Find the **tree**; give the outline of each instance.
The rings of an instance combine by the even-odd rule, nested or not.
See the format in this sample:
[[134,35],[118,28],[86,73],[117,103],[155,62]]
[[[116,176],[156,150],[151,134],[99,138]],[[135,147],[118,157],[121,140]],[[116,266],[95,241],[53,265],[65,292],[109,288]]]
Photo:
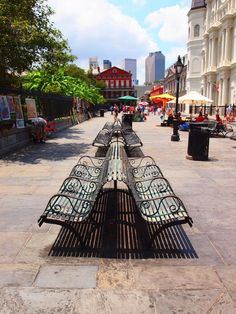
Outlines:
[[50,92],[51,93],[55,93],[68,96],[77,97],[86,101],[93,104],[98,104],[104,102],[104,98],[100,93],[100,89],[78,78],[70,76],[64,74],[64,69],[59,69],[58,71],[53,73],[53,74],[43,70],[30,71],[24,79],[23,87],[30,90],[36,90],[41,91],[46,93]]
[[50,22],[49,18],[53,13],[52,9],[41,0],[0,0],[0,76],[4,81],[11,76],[16,76],[21,74],[25,71],[32,69],[36,65],[40,65],[47,64],[47,67],[58,67],[76,59],[71,54],[71,52],[66,41],[59,30],[55,28],[52,22]]

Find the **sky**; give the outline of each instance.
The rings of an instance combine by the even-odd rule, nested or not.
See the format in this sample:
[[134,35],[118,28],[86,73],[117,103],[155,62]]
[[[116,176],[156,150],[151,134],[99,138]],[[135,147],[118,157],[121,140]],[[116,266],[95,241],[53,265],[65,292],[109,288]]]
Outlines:
[[67,39],[73,54],[77,57],[76,64],[82,68],[88,69],[89,57],[97,56],[101,70],[103,60],[107,59],[111,61],[113,66],[121,67],[123,58],[132,58],[137,59],[137,78],[142,85],[145,80],[145,59],[150,52],[160,51],[166,56],[166,68],[173,64],[177,59],[178,55],[184,55],[187,51],[187,14],[191,5],[191,0],[85,0],[68,0],[64,1],[56,0],[48,0],[48,3],[55,12],[52,19],[56,27],[59,28],[65,38]]

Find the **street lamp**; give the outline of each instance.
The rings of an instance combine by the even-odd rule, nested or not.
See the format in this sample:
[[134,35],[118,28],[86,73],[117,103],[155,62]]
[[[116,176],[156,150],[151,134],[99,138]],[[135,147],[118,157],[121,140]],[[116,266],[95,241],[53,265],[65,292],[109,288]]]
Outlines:
[[175,70],[176,84],[176,100],[175,113],[175,117],[173,121],[173,133],[171,137],[171,141],[178,141],[180,140],[178,130],[179,126],[178,115],[178,108],[179,90],[179,82],[182,71],[184,67],[184,65],[181,61],[180,55],[179,57],[178,55],[178,59],[174,66]]

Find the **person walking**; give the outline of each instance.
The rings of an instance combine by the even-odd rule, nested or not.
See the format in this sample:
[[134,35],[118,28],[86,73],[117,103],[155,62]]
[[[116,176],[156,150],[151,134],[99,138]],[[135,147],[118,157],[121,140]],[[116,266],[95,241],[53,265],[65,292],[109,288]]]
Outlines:
[[114,108],[114,121],[116,122],[118,118],[119,109],[117,105],[115,103]]

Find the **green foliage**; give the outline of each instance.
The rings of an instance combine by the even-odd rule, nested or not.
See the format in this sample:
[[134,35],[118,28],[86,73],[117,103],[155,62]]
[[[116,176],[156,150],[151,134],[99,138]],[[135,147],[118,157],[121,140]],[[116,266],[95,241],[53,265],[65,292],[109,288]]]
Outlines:
[[67,43],[64,39],[60,31],[54,27],[52,22],[50,22],[49,18],[53,13],[50,7],[44,3],[44,0],[0,0],[0,61],[0,76],[4,78],[8,75],[9,76],[20,74],[25,71],[30,69],[37,64],[46,64],[56,68],[76,59],[72,55]]
[[29,72],[24,79],[23,87],[30,90],[38,90],[47,93],[55,93],[68,96],[77,97],[81,99],[85,100],[90,103],[95,104],[104,103],[104,98],[100,93],[100,89],[86,82],[79,78],[70,76],[64,74],[64,69],[59,69],[61,70],[56,71],[52,74],[44,70],[40,70]]

